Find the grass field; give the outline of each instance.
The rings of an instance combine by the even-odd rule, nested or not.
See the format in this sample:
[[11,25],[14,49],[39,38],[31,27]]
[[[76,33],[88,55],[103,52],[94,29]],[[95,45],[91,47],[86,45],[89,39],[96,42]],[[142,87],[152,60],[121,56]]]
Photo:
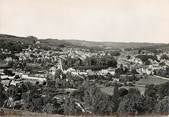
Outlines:
[[113,95],[114,91],[114,87],[112,86],[108,86],[110,87],[103,87],[102,86],[101,91],[109,95]]
[[167,82],[169,82],[169,80],[163,79],[158,78],[160,77],[154,76],[149,76],[145,79],[141,79],[135,83],[138,85],[142,85],[153,84],[161,84]]
[[[162,79],[156,76],[149,76],[145,79],[140,79],[138,82],[137,80],[135,86],[123,86],[120,88],[127,88],[125,89],[134,88],[138,88],[136,89],[140,90],[141,94],[144,94],[145,90],[145,86],[149,84],[155,84],[156,85],[161,84],[167,82],[169,82],[169,80],[165,79]],[[109,95],[113,95],[114,89],[114,87],[112,86],[107,87],[103,86],[100,86],[102,92],[103,92]]]
[[136,88],[141,92],[139,93],[144,94],[145,90],[145,86],[139,86],[135,85],[137,86],[129,86],[131,87],[127,86],[122,86],[122,88],[126,88],[127,89],[132,88]]

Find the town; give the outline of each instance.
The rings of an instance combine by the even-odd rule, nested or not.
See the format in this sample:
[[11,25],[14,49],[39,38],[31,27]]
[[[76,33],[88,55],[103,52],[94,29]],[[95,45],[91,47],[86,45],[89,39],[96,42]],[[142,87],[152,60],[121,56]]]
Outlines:
[[[165,105],[169,100],[169,53],[166,47],[162,48],[161,45],[147,46],[149,47],[106,49],[108,48],[93,48],[76,46],[76,47],[64,45],[64,43],[54,47],[49,47],[43,46],[44,42],[33,37],[28,37],[28,39],[16,40],[18,41],[5,40],[6,36],[2,35],[0,42],[0,108],[4,108],[20,110],[24,110],[32,112],[48,113],[66,115],[93,114],[101,114],[108,115],[118,113],[132,113],[136,114],[149,113],[169,113],[169,104]],[[31,40],[31,43],[24,41],[26,40]],[[16,37],[11,37],[12,38],[18,38]]]

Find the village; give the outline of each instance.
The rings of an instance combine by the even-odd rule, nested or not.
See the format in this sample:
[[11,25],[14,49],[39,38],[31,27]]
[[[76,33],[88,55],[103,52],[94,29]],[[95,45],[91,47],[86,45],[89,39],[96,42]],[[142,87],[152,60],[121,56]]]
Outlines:
[[[79,48],[63,47],[55,49],[50,49],[46,50],[42,48],[36,47],[29,45],[27,49],[22,49],[22,51],[15,53],[3,48],[0,51],[1,55],[0,62],[0,87],[1,99],[0,106],[3,108],[26,110],[36,112],[42,112],[62,114],[101,113],[126,112],[131,110],[125,110],[121,105],[120,101],[125,96],[130,95],[130,91],[138,89],[139,95],[147,95],[146,92],[156,85],[160,85],[164,83],[168,83],[169,77],[169,54],[166,50],[159,53],[154,53],[145,49],[135,49],[133,48],[129,50],[122,49],[114,50],[92,50],[88,48]],[[150,112],[156,107],[153,107],[157,103],[153,102],[152,106],[152,110],[147,111]],[[139,109],[131,112],[139,112]],[[145,112],[147,108],[145,109],[140,112]],[[147,89],[148,85],[152,86]],[[41,42],[35,42],[38,44]]]

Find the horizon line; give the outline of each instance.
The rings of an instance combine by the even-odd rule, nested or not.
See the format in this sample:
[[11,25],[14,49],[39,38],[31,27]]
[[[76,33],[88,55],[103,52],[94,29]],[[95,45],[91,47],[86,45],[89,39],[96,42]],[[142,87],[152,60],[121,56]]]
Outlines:
[[41,38],[37,36],[33,35],[25,36],[27,35],[24,36],[12,34],[6,33],[0,33],[0,35],[14,36],[15,37],[23,38],[32,37],[30,36],[37,38],[37,40],[59,40],[63,41],[61,40],[65,41],[63,40],[68,41],[80,41],[91,42],[95,42],[102,43],[100,42],[109,43],[143,43],[158,44],[169,44],[169,42],[164,43],[166,42],[151,42],[139,41],[135,42],[137,41],[106,41],[98,40],[100,41],[88,40],[75,39],[67,38],[68,39],[64,38],[63,39],[61,38],[49,38],[51,37],[45,38]]

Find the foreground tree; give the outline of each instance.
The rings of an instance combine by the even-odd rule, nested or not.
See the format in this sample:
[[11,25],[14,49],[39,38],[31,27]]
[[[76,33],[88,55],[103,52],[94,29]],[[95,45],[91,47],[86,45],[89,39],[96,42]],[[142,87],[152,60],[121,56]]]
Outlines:
[[85,88],[84,95],[84,100],[87,107],[91,107],[90,108],[93,113],[106,114],[114,112],[116,112],[117,108],[118,108],[118,104],[116,103],[118,103],[116,99],[118,97],[114,96],[110,96],[102,92],[97,86],[93,85],[89,86],[86,90]]
[[159,101],[155,108],[155,112],[160,113],[169,113],[169,96],[164,97],[162,100]]
[[158,96],[157,92],[158,90],[156,85],[152,84],[150,85],[146,85],[145,94],[144,92],[145,100],[145,104],[146,102],[145,109],[146,107],[146,112],[150,113],[154,111],[155,107],[155,106],[157,103]]
[[6,93],[5,95],[5,91],[3,85],[3,84],[0,83],[0,107],[2,107],[3,106],[5,101],[7,98]]
[[158,94],[160,99],[161,99],[166,96],[169,96],[169,82],[167,82],[162,84],[161,83],[158,87],[157,85],[158,89]]
[[140,94],[139,90],[132,88],[130,90],[129,88],[128,94],[124,96],[124,97],[121,101],[119,105],[118,112],[123,113],[141,113],[145,111],[144,97]]

